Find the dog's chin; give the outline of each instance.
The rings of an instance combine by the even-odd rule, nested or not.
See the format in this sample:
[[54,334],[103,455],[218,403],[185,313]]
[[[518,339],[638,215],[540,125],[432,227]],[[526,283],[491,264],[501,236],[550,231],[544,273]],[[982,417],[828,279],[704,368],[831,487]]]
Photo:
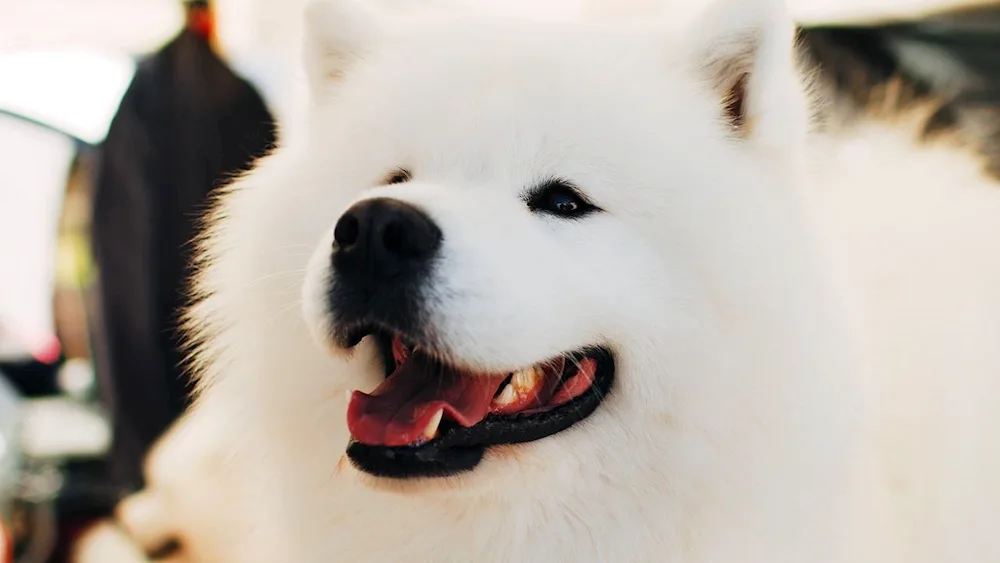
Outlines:
[[351,436],[344,459],[368,485],[388,489],[462,488],[485,460],[516,460],[523,445],[541,440],[559,440],[560,434],[591,415],[612,389],[616,367],[612,353],[606,347],[590,345],[542,359],[534,365],[498,372],[479,372],[412,340],[405,334],[380,327],[358,326],[344,333],[337,345],[349,351],[362,341],[372,339],[384,365],[384,380],[371,392],[354,391],[349,398],[347,421]]

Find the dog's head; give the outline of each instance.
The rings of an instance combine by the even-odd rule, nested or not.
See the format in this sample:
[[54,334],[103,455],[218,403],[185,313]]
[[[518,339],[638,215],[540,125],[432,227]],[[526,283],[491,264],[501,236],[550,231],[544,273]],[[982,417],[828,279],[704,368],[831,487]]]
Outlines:
[[[224,248],[254,245],[270,249],[252,259],[255,280],[269,284],[288,272],[305,271],[301,286],[304,315],[286,323],[291,299],[263,308],[289,287],[287,278],[264,297],[216,284],[212,307],[240,308],[241,321],[220,327],[230,340],[252,332],[253,359],[280,357],[285,364],[246,365],[246,370],[287,372],[269,400],[300,397],[282,416],[315,420],[318,401],[350,429],[350,444],[330,439],[333,431],[307,429],[320,437],[301,449],[346,451],[351,473],[367,484],[459,489],[493,498],[550,499],[556,507],[591,497],[603,485],[622,493],[671,495],[678,509],[706,483],[725,483],[728,502],[735,506],[746,482],[789,461],[758,442],[800,432],[788,418],[809,419],[810,394],[826,392],[819,375],[793,400],[786,375],[826,361],[809,343],[822,319],[800,222],[796,185],[808,109],[793,61],[793,28],[772,1],[723,0],[689,30],[675,33],[661,23],[587,23],[442,16],[402,20],[366,10],[347,0],[314,3],[308,15],[311,100],[306,136],[292,141],[229,201],[209,280],[238,277]],[[346,413],[328,390],[350,388]],[[307,324],[318,345],[302,345],[298,326]],[[345,357],[357,370],[337,368]],[[309,260],[296,250],[309,245]]]
[[[670,357],[698,331],[714,331],[720,302],[733,297],[717,262],[741,263],[754,221],[767,226],[793,169],[790,147],[804,125],[802,99],[793,75],[790,27],[766,12],[709,12],[698,31],[673,41],[654,26],[617,26],[463,18],[399,22],[340,1],[315,3],[310,12],[311,132],[302,157],[312,171],[310,186],[288,192],[313,216],[321,207],[333,212],[309,266],[303,296],[309,324],[324,347],[377,353],[382,360],[378,386],[353,392],[346,417],[353,439],[347,451],[357,469],[386,477],[440,476],[476,469],[487,453],[530,442],[529,449],[549,451],[553,460],[592,460],[611,444],[644,439],[651,415],[664,414],[681,377]],[[602,425],[582,423],[598,416]]]

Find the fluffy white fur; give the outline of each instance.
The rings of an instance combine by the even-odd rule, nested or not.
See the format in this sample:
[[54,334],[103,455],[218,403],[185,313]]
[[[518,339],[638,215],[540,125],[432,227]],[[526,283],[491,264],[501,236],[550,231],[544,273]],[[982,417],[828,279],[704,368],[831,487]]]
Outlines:
[[[1000,561],[994,526],[1000,519],[1000,442],[997,438],[1000,357],[1000,190],[981,175],[976,161],[948,144],[918,146],[907,124],[871,124],[821,137],[809,133],[807,96],[794,68],[792,28],[778,1],[720,0],[693,27],[680,34],[656,23],[595,23],[442,16],[392,18],[343,0],[314,5],[308,16],[311,90],[307,129],[232,187],[213,219],[199,282],[204,299],[191,314],[203,384],[198,407],[150,460],[150,490],[122,505],[121,520],[147,546],[178,534],[191,560],[216,563],[295,562],[783,562],[920,563]],[[318,312],[317,291],[325,282],[332,225],[351,202],[376,196],[397,197],[425,208],[445,232],[444,264],[435,277],[432,320],[451,355],[474,367],[509,369],[591,343],[607,344],[618,357],[616,388],[594,415],[569,430],[531,444],[494,449],[474,472],[443,480],[396,482],[368,478],[345,461],[345,391],[373,388],[382,373],[370,348],[347,357],[314,338],[333,320]],[[550,174],[570,179],[607,212],[571,223],[532,215],[520,200],[521,191]],[[721,96],[742,72],[749,72],[747,131],[733,131],[721,117]],[[400,165],[414,171],[411,183],[376,188],[381,178]]]

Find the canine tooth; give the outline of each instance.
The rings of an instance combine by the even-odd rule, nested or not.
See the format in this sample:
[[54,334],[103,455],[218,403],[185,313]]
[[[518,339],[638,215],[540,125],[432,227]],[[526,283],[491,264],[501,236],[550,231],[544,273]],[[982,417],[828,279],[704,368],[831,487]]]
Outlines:
[[521,390],[528,390],[533,389],[536,385],[537,381],[541,375],[539,368],[535,367],[531,367],[514,373],[512,377],[512,385]]
[[499,395],[493,399],[493,405],[498,406],[505,406],[513,403],[517,399],[517,394],[512,384],[508,383]]
[[354,391],[350,389],[347,389],[345,393],[345,398],[349,404],[353,396]]
[[437,434],[439,426],[443,416],[443,409],[439,409],[431,419],[428,425],[424,431],[424,437],[429,440],[434,438]]

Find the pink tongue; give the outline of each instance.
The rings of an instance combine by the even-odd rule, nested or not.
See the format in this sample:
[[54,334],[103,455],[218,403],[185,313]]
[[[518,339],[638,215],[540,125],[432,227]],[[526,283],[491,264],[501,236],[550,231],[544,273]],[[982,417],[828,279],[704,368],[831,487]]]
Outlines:
[[471,427],[486,418],[494,395],[508,374],[496,375],[457,370],[443,365],[418,352],[409,355],[399,368],[370,394],[355,391],[350,399],[347,416],[348,427],[355,440],[364,444],[389,447],[415,445],[429,440],[433,436],[426,436],[425,431],[439,410],[443,409],[445,417],[465,427]]

